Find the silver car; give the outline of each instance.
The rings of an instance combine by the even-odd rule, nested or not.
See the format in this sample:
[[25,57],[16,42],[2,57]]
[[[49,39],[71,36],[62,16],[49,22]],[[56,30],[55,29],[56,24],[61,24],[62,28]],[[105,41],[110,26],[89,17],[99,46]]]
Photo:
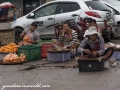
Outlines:
[[79,19],[80,17],[84,18],[85,17],[90,17],[96,19],[98,26],[103,26],[104,28],[104,20],[106,20],[106,14],[109,14],[112,19],[114,19],[114,15],[113,11],[99,0],[67,0],[53,0],[55,1],[51,1],[40,6],[26,15],[20,18],[19,18],[13,22],[12,22],[10,27],[12,28],[16,28],[16,40],[19,41],[19,36],[22,31],[26,28],[28,28],[33,21],[37,21],[38,25],[37,31],[38,30],[40,32],[41,38],[43,38],[47,36],[49,38],[55,38],[55,31],[53,25],[60,22],[72,19]]

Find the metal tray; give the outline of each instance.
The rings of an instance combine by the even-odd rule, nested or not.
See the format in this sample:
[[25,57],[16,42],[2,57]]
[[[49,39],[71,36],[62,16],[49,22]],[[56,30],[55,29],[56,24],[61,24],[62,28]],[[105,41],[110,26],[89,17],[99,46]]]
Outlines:
[[1,60],[0,63],[2,65],[15,65],[25,63],[27,62],[27,60],[19,62],[3,62],[3,60]]

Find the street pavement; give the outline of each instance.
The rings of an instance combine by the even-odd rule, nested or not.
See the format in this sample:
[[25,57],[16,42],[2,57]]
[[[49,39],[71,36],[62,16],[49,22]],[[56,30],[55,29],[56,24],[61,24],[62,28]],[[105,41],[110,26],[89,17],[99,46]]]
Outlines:
[[[79,70],[77,66],[79,64],[73,59],[72,59],[69,61],[56,63],[52,63],[45,60],[47,59],[42,59],[38,60],[32,61],[22,64],[16,65],[0,65],[0,89],[3,90],[120,90],[120,62],[118,59],[118,64],[115,68],[111,67],[108,69],[103,70],[105,71],[89,72],[79,72]],[[1,24],[4,29],[4,26],[6,29],[9,25],[9,23],[7,24],[2,24],[0,22],[0,26],[1,28]],[[119,43],[120,41],[118,40],[114,40],[111,42]]]

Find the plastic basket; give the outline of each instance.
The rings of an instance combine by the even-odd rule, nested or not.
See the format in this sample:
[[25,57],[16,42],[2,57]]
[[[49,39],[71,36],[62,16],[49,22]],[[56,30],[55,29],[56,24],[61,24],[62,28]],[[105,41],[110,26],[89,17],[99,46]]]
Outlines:
[[49,61],[56,62],[61,61],[65,61],[70,60],[70,52],[58,53],[52,53],[48,52],[48,55],[47,60]]
[[120,60],[120,51],[114,51],[112,55],[114,57],[118,60]]
[[15,29],[0,29],[0,41],[2,45],[5,45],[15,41]]
[[37,45],[30,45],[26,46],[22,46],[18,48],[18,54],[20,57],[20,54],[24,54],[26,57],[26,58],[28,61],[37,60],[41,58],[41,46]]
[[47,58],[47,51],[51,49],[53,49],[53,45],[51,44],[42,44],[41,46],[41,50],[42,58]]
[[90,71],[88,72],[93,71],[103,71],[104,69],[104,61],[99,62],[98,60],[78,60],[79,72],[84,71],[82,72],[86,71]]

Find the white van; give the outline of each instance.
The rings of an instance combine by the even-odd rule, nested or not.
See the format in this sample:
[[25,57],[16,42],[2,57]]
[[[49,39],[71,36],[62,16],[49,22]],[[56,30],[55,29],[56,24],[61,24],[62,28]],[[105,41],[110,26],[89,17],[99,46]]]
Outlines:
[[[40,6],[26,15],[20,18],[19,18],[13,22],[12,22],[10,27],[12,28],[16,28],[16,40],[19,41],[20,39],[19,37],[21,33],[25,28],[29,28],[29,27],[33,21],[37,21],[39,25],[38,26],[37,30],[40,32],[41,38],[47,37],[50,38],[55,38],[55,33],[53,25],[62,21],[65,21],[71,19],[76,19],[80,17],[84,18],[85,17],[90,17],[96,19],[98,25],[100,26],[104,26],[104,20],[106,20],[106,14],[109,14],[112,19],[114,19],[114,14],[109,7],[108,7],[100,1],[98,0],[92,1],[94,0],[56,0],[46,3],[45,4]],[[50,28],[45,28],[48,27]]]

